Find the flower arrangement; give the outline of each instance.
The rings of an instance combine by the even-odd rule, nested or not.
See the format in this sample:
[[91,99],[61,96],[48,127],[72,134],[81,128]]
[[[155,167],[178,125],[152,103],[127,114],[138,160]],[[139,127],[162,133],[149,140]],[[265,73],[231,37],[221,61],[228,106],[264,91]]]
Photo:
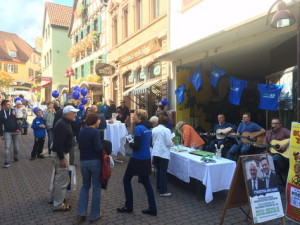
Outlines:
[[101,83],[103,82],[103,77],[101,76],[99,76],[95,74],[91,74],[86,77],[82,77],[75,80],[70,81],[72,82],[72,85],[78,85],[83,81],[98,83],[102,84]]
[[99,34],[94,30],[92,30],[89,34],[88,36],[90,41],[94,43],[98,41],[99,39]]

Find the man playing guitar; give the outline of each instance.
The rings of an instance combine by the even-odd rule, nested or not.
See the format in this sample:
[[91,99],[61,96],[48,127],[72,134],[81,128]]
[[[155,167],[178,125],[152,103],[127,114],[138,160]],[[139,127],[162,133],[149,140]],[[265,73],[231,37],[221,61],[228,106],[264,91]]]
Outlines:
[[[250,140],[255,140],[256,138],[257,137],[262,135],[265,134],[266,130],[262,128],[262,127],[255,123],[250,121],[251,119],[251,114],[249,113],[244,113],[242,118],[242,122],[239,125],[237,131],[237,135],[240,135],[245,132],[251,132],[249,133],[255,132],[255,134],[251,134],[249,137]],[[255,148],[251,145],[244,143],[241,141],[239,141],[239,144],[234,144],[230,149],[228,152],[228,159],[234,160],[235,154],[241,153],[239,154],[244,155],[249,154],[252,149],[254,149]]]
[[[218,120],[218,124],[215,124],[214,128],[213,133],[216,133],[216,135],[219,130],[222,130],[226,128],[232,128],[234,127],[233,124],[229,123],[225,121],[225,115],[223,114],[218,114],[217,118]],[[219,148],[223,143],[223,146],[226,142],[226,137],[225,137],[222,139],[216,138],[218,139],[213,140],[206,146],[206,150],[212,152],[216,151],[215,150],[215,144],[217,144]],[[220,134],[225,136],[231,131],[228,129],[227,133],[222,133]]]
[[[264,141],[264,144],[269,145],[270,145],[272,140],[282,141],[283,140],[290,138],[290,130],[287,129],[282,127],[281,120],[278,118],[273,118],[271,121],[271,130],[267,131]],[[288,168],[289,159],[285,158],[281,154],[277,153],[272,155],[275,167],[276,172],[280,177],[283,183],[285,183],[285,179],[283,179],[280,175],[280,171],[287,173],[288,171],[289,166]],[[288,148],[289,142],[286,143],[281,145],[280,146],[279,151],[284,151]]]

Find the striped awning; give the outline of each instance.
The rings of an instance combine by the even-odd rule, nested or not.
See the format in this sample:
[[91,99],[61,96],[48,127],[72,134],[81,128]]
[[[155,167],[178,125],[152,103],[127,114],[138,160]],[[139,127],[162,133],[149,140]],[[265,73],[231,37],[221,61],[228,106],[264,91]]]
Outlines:
[[131,92],[135,89],[139,87],[145,83],[140,83],[130,88],[123,92],[123,96],[128,96],[130,93]]
[[147,89],[152,88],[150,89],[155,89],[159,90],[158,86],[159,87],[162,86],[162,83],[160,79],[154,79],[156,80],[151,80],[145,83],[139,87],[133,90],[132,93],[133,94],[135,95],[145,93],[147,92]]

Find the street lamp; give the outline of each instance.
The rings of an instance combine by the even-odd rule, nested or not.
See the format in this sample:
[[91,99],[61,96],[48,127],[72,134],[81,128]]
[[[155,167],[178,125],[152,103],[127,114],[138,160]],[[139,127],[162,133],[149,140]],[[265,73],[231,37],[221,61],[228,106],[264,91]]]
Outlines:
[[71,93],[71,76],[75,75],[74,70],[71,68],[70,68],[66,70],[65,75],[65,76],[69,78],[69,81],[68,92]]
[[297,21],[294,16],[287,8],[286,3],[285,3],[281,0],[277,0],[271,7],[268,13],[267,20],[267,24],[269,20],[269,15],[274,6],[277,4],[277,11],[274,15],[271,21],[271,26],[274,28],[281,28],[293,25],[296,21],[297,23],[297,121],[300,122],[300,1],[298,0],[294,0],[294,3],[298,4],[297,5]]

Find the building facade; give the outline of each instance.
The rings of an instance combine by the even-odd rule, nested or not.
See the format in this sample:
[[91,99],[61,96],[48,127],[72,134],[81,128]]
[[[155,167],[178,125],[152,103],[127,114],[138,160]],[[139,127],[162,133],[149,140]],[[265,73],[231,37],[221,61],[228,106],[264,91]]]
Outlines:
[[11,75],[14,81],[12,82],[10,86],[1,91],[8,95],[18,95],[18,91],[27,91],[31,89],[33,85],[36,85],[34,81],[40,77],[41,69],[41,54],[22,39],[22,38],[15,34],[2,31],[0,31],[0,70],[4,71]]
[[127,106],[132,110],[137,109],[139,104],[144,104],[150,116],[154,114],[157,107],[162,98],[167,96],[168,76],[168,71],[167,64],[163,62],[154,62],[157,57],[167,52],[167,12],[168,6],[167,1],[157,0],[126,0],[120,1],[112,0],[108,2],[108,18],[109,42],[108,64],[115,66],[115,73],[111,76],[105,77],[104,80],[107,85],[105,87],[105,98],[114,100],[117,106],[119,105],[121,100],[125,100]]
[[87,97],[91,103],[96,102],[101,102],[103,97],[103,92],[102,77],[97,75],[96,76],[95,68],[97,63],[106,63],[107,59],[108,38],[107,35],[107,17],[106,2],[102,0],[75,0],[73,8],[73,14],[69,31],[69,36],[72,41],[72,45],[69,51],[69,57],[72,58],[72,67],[75,73],[72,83],[73,86],[76,85],[80,87],[85,87],[89,90]]
[[[197,0],[169,0],[168,39],[169,50],[167,54],[157,58],[157,61],[169,62],[171,66],[170,76],[175,77],[169,88],[169,104],[176,109],[177,121],[182,120],[196,127],[200,126],[208,130],[216,121],[217,113],[224,113],[229,121],[239,124],[242,112],[251,112],[255,121],[267,129],[271,115],[281,117],[289,127],[290,122],[295,119],[295,108],[279,108],[278,112],[259,109],[260,95],[257,87],[259,83],[279,84],[280,77],[279,72],[296,65],[296,25],[280,29],[271,28],[270,22],[276,7],[267,15],[270,8],[274,2],[270,0],[264,1],[255,0],[246,2],[233,0],[223,1],[213,0],[209,1]],[[247,81],[248,87],[243,91],[239,105],[229,104],[229,83],[230,75],[238,79]],[[216,87],[212,86],[211,79],[214,65],[225,73]],[[190,80],[195,73],[202,77],[202,87],[197,91]],[[178,105],[178,99],[174,91],[185,84],[184,101]],[[295,11],[294,3],[289,0],[288,9]],[[276,78],[271,81],[268,77],[273,74],[277,74]],[[290,89],[289,94],[294,93],[294,87]],[[200,72],[196,72],[200,65]]]
[[50,101],[52,98],[51,94],[53,90],[57,90],[62,94],[63,89],[68,86],[68,79],[64,75],[66,70],[71,67],[71,61],[68,57],[67,53],[71,45],[71,41],[68,37],[68,30],[71,22],[72,12],[72,7],[46,2],[45,7],[43,22],[43,29],[42,34],[43,38],[42,43],[42,70],[41,85],[35,88],[34,91],[42,90],[42,94],[41,101]]

